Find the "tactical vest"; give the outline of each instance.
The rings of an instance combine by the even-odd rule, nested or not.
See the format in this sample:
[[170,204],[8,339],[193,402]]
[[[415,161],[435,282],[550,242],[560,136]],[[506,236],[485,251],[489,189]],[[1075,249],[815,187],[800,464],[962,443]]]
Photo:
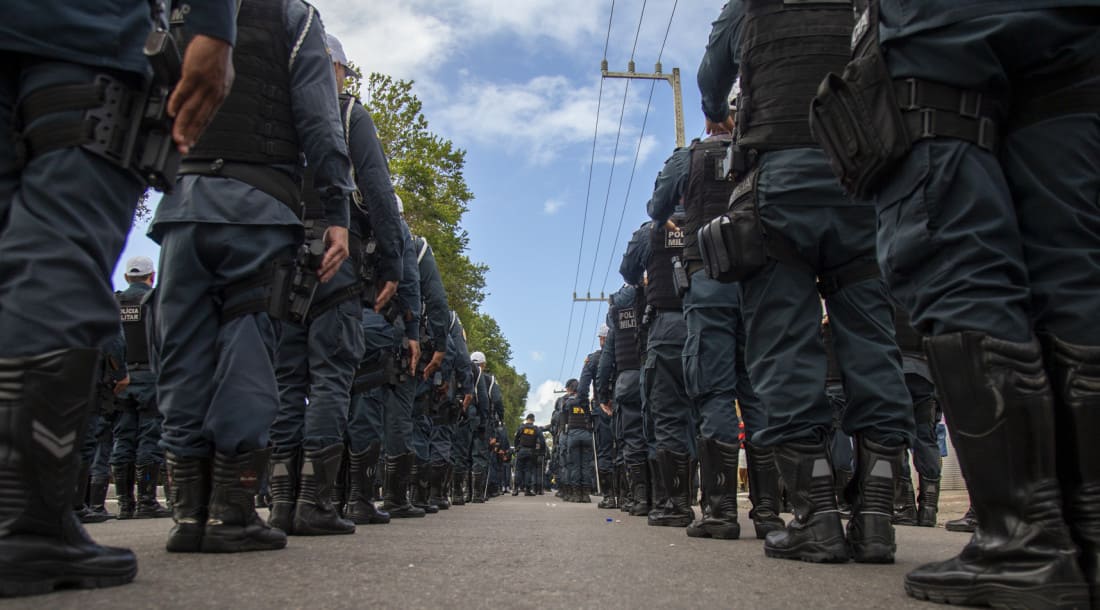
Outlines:
[[922,335],[911,325],[911,321],[907,312],[900,308],[895,308],[895,315],[894,315],[896,339],[897,344],[900,350],[905,353],[924,356]]
[[148,364],[149,360],[148,353],[148,343],[141,303],[146,293],[132,293],[128,296],[119,291],[116,295],[119,303],[120,314],[126,346],[126,354],[127,364]]
[[683,241],[683,260],[688,261],[702,261],[697,241],[697,231],[706,223],[727,211],[735,184],[734,180],[728,177],[724,167],[725,158],[732,143],[732,135],[723,135],[695,143],[691,146],[689,175],[684,194],[685,219],[682,228],[684,232]]
[[615,360],[616,370],[621,373],[626,370],[637,370],[641,368],[640,355],[638,340],[638,325],[640,321],[633,306],[611,306],[611,312],[615,331],[612,338],[615,351]]
[[851,37],[855,20],[850,0],[745,0],[746,11],[741,51],[741,90],[737,112],[738,144],[743,147],[764,150],[811,147],[820,147],[811,135],[809,124],[809,108],[820,84],[829,72],[841,74],[851,57]]
[[567,425],[569,429],[585,429],[589,424],[589,412],[584,402],[580,400],[573,399],[566,402],[567,420]]
[[519,447],[528,449],[532,449],[536,447],[538,443],[538,428],[533,425],[524,424],[520,429]]
[[681,310],[683,301],[677,295],[673,277],[673,267],[672,258],[681,256],[684,245],[684,231],[682,227],[685,217],[677,215],[671,218],[672,222],[682,229],[673,232],[665,226],[653,226],[650,232],[650,240],[651,250],[647,268],[646,304],[660,310]]
[[300,149],[291,105],[290,50],[294,41],[289,40],[285,19],[286,0],[244,0],[240,5],[237,21],[237,40],[232,52],[235,78],[229,94],[198,142],[186,157],[184,161],[213,161],[218,160],[254,163],[264,165],[298,165]]

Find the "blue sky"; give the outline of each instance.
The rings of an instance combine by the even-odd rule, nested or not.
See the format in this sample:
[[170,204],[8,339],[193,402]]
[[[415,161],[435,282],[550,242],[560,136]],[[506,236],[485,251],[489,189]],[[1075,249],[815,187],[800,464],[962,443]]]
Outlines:
[[[650,90],[649,81],[630,81],[616,160],[612,165],[626,81],[605,80],[590,195],[588,183],[604,45],[611,0],[392,0],[388,2],[316,0],[327,30],[340,37],[350,58],[365,69],[414,80],[431,128],[468,151],[466,177],[475,197],[462,224],[470,236],[470,257],[490,266],[484,310],[496,318],[512,346],[516,369],[527,374],[533,389],[527,405],[546,421],[556,390],[567,378],[577,376],[585,355],[596,348],[596,331],[607,309],[601,304],[577,304],[567,348],[566,334],[580,251],[579,293],[591,293],[612,292],[622,283],[617,271],[625,241],[642,220],[655,177],[675,144],[671,87],[658,81],[644,134],[640,132]],[[706,4],[687,0],[678,3],[662,60],[664,72],[681,68],[687,140],[698,137],[704,128],[695,76],[713,19],[720,13],[721,3]],[[644,1],[617,0],[614,9],[607,55],[610,70],[626,70]],[[638,72],[652,72],[673,7],[673,1],[646,2],[635,59]],[[121,261],[137,253],[157,259],[157,248],[144,234],[147,227],[141,222],[132,233]],[[124,285],[121,262],[113,278],[116,288]],[[627,188],[636,153],[638,161],[628,197]],[[585,197],[590,198],[585,226]]]

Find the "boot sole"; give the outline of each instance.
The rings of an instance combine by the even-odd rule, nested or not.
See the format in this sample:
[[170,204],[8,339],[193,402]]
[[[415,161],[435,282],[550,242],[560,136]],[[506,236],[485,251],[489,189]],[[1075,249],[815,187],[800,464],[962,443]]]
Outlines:
[[[0,598],[47,594],[59,589],[91,589],[106,588],[124,585],[133,581],[137,573],[136,561],[133,566],[118,574],[106,575],[82,574],[66,574],[44,578],[36,571],[10,569],[10,566],[3,569],[4,576],[0,581]],[[73,569],[72,564],[58,564],[47,568],[60,572]],[[21,575],[27,580],[20,580]]]
[[[811,563],[847,563],[850,559],[846,548],[839,552],[831,552],[818,550],[816,551],[805,550],[805,545],[788,549],[776,549],[765,544],[764,549],[766,557],[793,560],[798,560]],[[843,548],[844,544],[841,539],[838,544]]]
[[648,526],[669,527],[685,528],[692,524],[693,519],[689,518],[685,518],[681,519],[648,520]]
[[280,550],[286,548],[286,541],[266,543],[250,539],[224,539],[207,535],[203,538],[201,546],[201,552],[214,554],[229,553],[252,552],[276,550]]
[[945,528],[946,531],[964,533],[974,533],[976,528],[972,527],[961,526],[952,526],[946,525]]
[[740,538],[740,527],[717,525],[712,526],[708,525],[696,525],[692,524],[687,527],[686,532],[689,537],[698,538],[710,538],[724,540],[736,540]]
[[1089,592],[1086,585],[1049,585],[1034,587],[1019,588],[991,583],[960,587],[932,586],[922,583],[913,583],[906,577],[905,586],[906,592],[913,598],[944,604],[988,606],[995,608],[1002,608],[1038,610],[1053,610],[1089,607]]

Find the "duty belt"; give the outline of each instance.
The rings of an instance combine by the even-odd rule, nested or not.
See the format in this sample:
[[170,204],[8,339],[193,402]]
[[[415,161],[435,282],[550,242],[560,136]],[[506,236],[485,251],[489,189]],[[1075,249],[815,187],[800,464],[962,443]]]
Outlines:
[[988,151],[994,151],[998,143],[999,132],[995,118],[997,114],[996,104],[989,97],[978,91],[967,90],[922,79],[910,78],[894,80],[894,89],[908,133],[914,141],[939,137],[955,138],[970,142]]
[[208,160],[185,160],[180,164],[179,175],[188,174],[232,178],[250,185],[277,199],[289,208],[297,218],[302,215],[301,188],[296,179],[285,172],[273,167],[259,164],[228,161],[221,159]]

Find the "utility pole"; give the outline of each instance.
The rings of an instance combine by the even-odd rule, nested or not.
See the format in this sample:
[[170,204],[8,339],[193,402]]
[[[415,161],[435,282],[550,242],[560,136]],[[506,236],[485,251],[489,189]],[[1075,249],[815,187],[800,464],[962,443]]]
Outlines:
[[671,75],[662,72],[662,66],[660,62],[656,63],[654,73],[636,73],[634,60],[629,61],[627,72],[609,72],[608,67],[608,61],[604,58],[601,63],[601,73],[604,78],[614,78],[652,80],[664,80],[672,86],[674,98],[674,113],[677,147],[684,147],[686,143],[684,127],[680,72],[679,68],[673,68]]

